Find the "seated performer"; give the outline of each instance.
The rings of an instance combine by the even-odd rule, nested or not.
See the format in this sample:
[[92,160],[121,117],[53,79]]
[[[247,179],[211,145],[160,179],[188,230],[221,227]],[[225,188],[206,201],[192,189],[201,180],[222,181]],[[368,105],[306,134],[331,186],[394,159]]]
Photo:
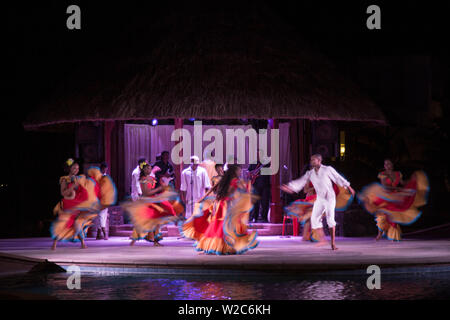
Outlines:
[[311,157],[310,162],[312,169],[308,171],[299,179],[292,181],[288,184],[281,187],[283,191],[290,193],[299,192],[309,180],[312,184],[317,194],[316,199],[313,205],[311,217],[311,223],[313,231],[317,234],[315,237],[320,243],[320,245],[326,244],[325,243],[321,219],[324,212],[327,220],[328,227],[331,228],[331,246],[332,250],[337,250],[335,242],[335,229],[336,223],[334,218],[335,214],[336,201],[337,201],[335,192],[333,186],[333,182],[345,189],[345,192],[351,192],[352,196],[354,195],[354,190],[350,187],[350,183],[339,174],[338,174],[336,170],[330,166],[322,165],[322,157],[320,154],[316,154]]
[[168,188],[166,184],[156,188],[156,182],[155,173],[161,169],[158,167],[154,167],[153,170],[149,164],[142,162],[141,167],[140,179],[142,194],[142,198],[135,201],[131,201],[121,205],[129,215],[134,227],[131,237],[132,241],[129,245],[133,246],[137,240],[144,239],[155,244],[153,246],[162,246],[159,242],[162,238],[160,232],[160,228],[164,225],[172,222],[177,223],[183,219],[178,215],[184,212],[184,207],[179,200],[177,194],[173,192],[165,191]]
[[[186,237],[190,239],[196,240],[196,250],[208,254],[226,255],[243,253],[250,249],[255,248],[258,244],[256,230],[248,234],[247,231],[248,215],[252,205],[252,195],[250,191],[251,184],[246,184],[238,179],[241,173],[241,168],[237,165],[230,165],[218,184],[207,193],[203,199],[196,204],[194,215],[186,221],[182,228],[182,234]],[[217,193],[215,197],[210,196],[213,192]]]
[[[394,166],[391,160],[387,159],[383,162],[385,170],[379,173],[378,177],[382,183],[373,183],[363,189],[363,190],[358,196],[358,200],[368,212],[375,216],[375,220],[379,231],[375,240],[379,241],[383,235],[388,239],[394,241],[399,241],[401,238],[401,231],[400,224],[405,225],[411,224],[417,220],[422,213],[417,209],[426,204],[426,199],[429,188],[428,180],[425,173],[421,171],[414,172],[408,182],[404,183],[402,178],[402,174],[398,171],[394,171]],[[402,188],[398,187],[403,184]]]
[[98,168],[90,168],[88,172],[89,177],[95,178],[88,178],[84,175],[78,175],[79,169],[79,164],[72,159],[68,159],[65,164],[66,172],[69,174],[60,178],[61,194],[63,198],[55,207],[53,211],[58,217],[51,227],[51,232],[53,240],[52,251],[56,248],[57,241],[64,241],[81,242],[81,248],[86,248],[84,240],[86,236],[86,231],[96,217],[100,210],[114,204],[116,200],[116,190],[111,178],[102,174]]

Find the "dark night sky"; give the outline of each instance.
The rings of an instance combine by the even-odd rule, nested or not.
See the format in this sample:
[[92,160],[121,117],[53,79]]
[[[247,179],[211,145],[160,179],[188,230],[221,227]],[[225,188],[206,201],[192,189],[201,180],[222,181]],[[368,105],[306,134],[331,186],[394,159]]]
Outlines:
[[[8,194],[17,192],[17,185],[23,182],[17,181],[16,172],[26,170],[27,166],[34,170],[40,170],[23,159],[29,141],[24,141],[24,133],[21,124],[29,111],[34,109],[41,100],[46,98],[63,78],[69,77],[71,72],[83,66],[93,54],[119,52],[135,42],[146,40],[130,31],[137,21],[152,21],[175,9],[185,8],[188,13],[193,1],[163,1],[159,2],[135,1],[84,1],[46,0],[25,2],[19,1],[8,4],[2,18],[7,22],[7,32],[4,42],[3,50],[7,51],[6,70],[7,88],[7,103],[2,104],[2,124],[1,128],[3,150],[8,150],[8,156],[1,156],[0,184],[7,181],[13,186]],[[436,68],[448,68],[448,49],[446,45],[450,36],[444,32],[448,18],[448,6],[441,1],[282,1],[268,0],[263,2],[288,24],[293,26],[301,36],[307,39],[345,71],[358,56],[399,56],[420,54],[441,57],[443,65]],[[75,31],[66,29],[66,7],[72,4],[80,5],[82,13],[82,30]],[[382,30],[367,30],[365,22],[367,18],[366,7],[372,4],[380,5],[382,14]],[[25,185],[40,183],[33,175],[32,181],[25,180]],[[43,152],[48,152],[48,148],[42,147]],[[21,177],[28,177],[26,171]],[[17,208],[12,205],[11,212]],[[221,2],[215,5],[220,8]]]
[[[191,1],[168,1],[151,3],[126,1],[109,2],[103,1],[48,1],[10,3],[6,16],[8,25],[8,66],[11,70],[9,93],[14,95],[13,102],[21,107],[14,112],[14,118],[23,118],[29,108],[33,108],[37,101],[48,94],[61,78],[66,76],[73,70],[80,66],[94,53],[103,52],[107,54],[125,48],[136,38],[126,30],[136,22],[143,20],[152,21],[175,9],[189,7]],[[348,57],[359,55],[390,55],[434,52],[444,54],[444,41],[445,12],[443,4],[437,5],[429,1],[391,1],[387,2],[359,1],[294,1],[286,2],[268,0],[267,5],[287,23],[295,27],[299,33],[331,58]],[[368,16],[365,12],[368,4],[379,4],[382,10],[382,30],[371,31],[366,28],[365,21]],[[65,24],[67,16],[65,10],[69,4],[78,4],[82,11],[82,29],[78,31],[68,30]]]

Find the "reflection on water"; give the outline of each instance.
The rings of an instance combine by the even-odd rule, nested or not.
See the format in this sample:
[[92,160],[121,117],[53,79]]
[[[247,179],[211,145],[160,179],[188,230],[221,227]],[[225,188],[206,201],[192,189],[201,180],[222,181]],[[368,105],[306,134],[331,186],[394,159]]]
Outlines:
[[215,277],[176,276],[170,277],[139,275],[121,275],[117,276],[93,275],[81,275],[81,290],[69,290],[66,285],[67,274],[57,274],[34,276],[17,276],[0,279],[0,291],[17,292],[50,295],[59,299],[93,299],[102,300],[106,299],[153,300],[253,300],[346,300],[373,299],[391,300],[402,299],[450,299],[450,273],[444,273],[412,274],[404,276],[385,276],[381,278],[381,290],[369,290],[366,286],[366,277],[355,276],[315,277],[254,277],[245,279],[241,276]]
[[[304,290],[304,295],[311,298],[309,299],[320,300],[343,300],[346,296],[344,291],[345,287],[344,283],[339,281],[318,281],[308,285]],[[298,289],[302,290],[301,285]]]

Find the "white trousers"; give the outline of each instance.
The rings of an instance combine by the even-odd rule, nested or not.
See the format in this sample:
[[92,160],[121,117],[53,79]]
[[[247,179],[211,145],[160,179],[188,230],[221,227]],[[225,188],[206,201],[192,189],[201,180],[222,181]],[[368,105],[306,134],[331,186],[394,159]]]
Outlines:
[[326,218],[328,227],[331,228],[336,226],[335,217],[335,212],[336,200],[335,198],[329,199],[320,198],[318,197],[314,203],[312,211],[311,220],[311,225],[312,229],[316,229],[323,228],[322,221],[322,214],[325,213]]
[[185,205],[185,218],[187,219],[192,216],[192,215],[194,212],[195,205],[197,201],[198,200],[195,200],[191,202],[191,200],[188,200]]
[[108,215],[108,208],[101,210],[98,216],[98,218],[100,223],[100,227],[105,228],[106,228],[106,224]]

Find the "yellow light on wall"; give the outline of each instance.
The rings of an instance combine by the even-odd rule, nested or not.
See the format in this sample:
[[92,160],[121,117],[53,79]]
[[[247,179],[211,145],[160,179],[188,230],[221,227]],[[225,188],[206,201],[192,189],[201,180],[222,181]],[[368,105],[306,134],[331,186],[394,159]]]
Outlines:
[[345,144],[345,131],[340,131],[340,157],[342,161],[345,157],[345,153],[346,149]]

